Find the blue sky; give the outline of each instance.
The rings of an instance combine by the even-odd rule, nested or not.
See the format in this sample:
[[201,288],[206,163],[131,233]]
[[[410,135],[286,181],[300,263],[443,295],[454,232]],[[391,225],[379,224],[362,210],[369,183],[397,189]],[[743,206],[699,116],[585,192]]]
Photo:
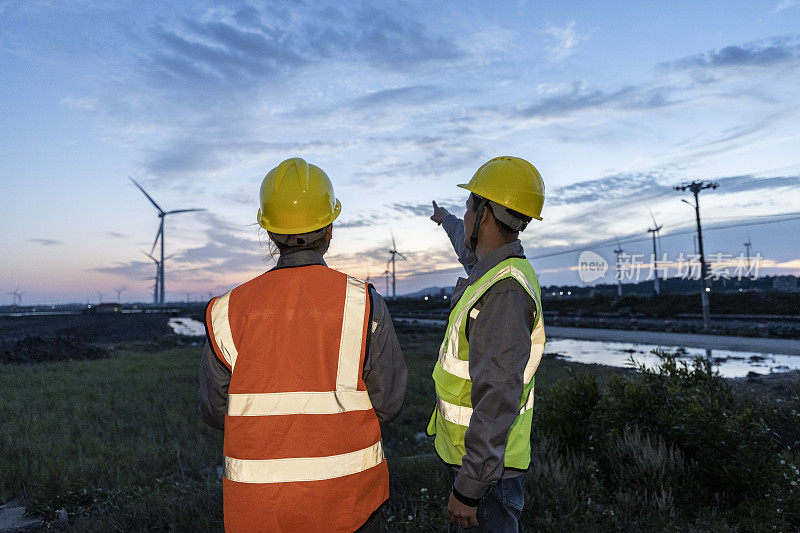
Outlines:
[[[614,246],[596,245],[610,238],[646,233],[651,211],[663,225],[663,252],[692,252],[692,235],[667,236],[670,231],[685,230],[694,213],[670,187],[690,179],[715,179],[721,186],[700,199],[708,224],[728,224],[743,218],[800,211],[800,2],[459,2],[332,3],[316,2],[117,2],[0,0],[0,208],[3,214],[1,277],[7,293],[20,286],[27,304],[111,299],[114,287],[127,287],[123,299],[149,299],[154,266],[140,251],[149,249],[158,226],[154,210],[126,177],[140,181],[165,209],[206,207],[206,213],[177,215],[167,221],[167,297],[201,299],[226,290],[271,267],[255,219],[258,186],[265,172],[287,157],[300,156],[328,171],[343,205],[328,264],[357,276],[378,278],[385,268],[391,230],[409,260],[398,263],[400,293],[454,282],[458,267],[443,231],[426,219],[432,198],[461,215],[464,195],[457,187],[490,157],[506,154],[528,158],[544,176],[548,194],[542,224],[531,224],[522,241],[543,283],[579,283],[575,268],[578,252],[536,259],[563,249],[590,248],[612,262]],[[738,255],[749,235],[769,274],[800,274],[799,219],[780,223],[708,231],[706,250]],[[648,240],[623,245],[630,252],[649,252]]]

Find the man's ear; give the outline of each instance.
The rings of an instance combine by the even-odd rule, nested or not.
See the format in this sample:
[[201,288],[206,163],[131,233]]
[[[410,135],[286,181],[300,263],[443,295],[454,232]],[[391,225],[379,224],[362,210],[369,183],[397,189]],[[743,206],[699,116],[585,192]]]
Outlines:
[[331,241],[332,239],[332,224],[331,224],[329,225],[328,226],[325,235],[326,240]]
[[491,210],[487,203],[482,211],[480,224],[478,225],[483,225],[488,219],[489,221],[490,214],[493,217],[491,214]]

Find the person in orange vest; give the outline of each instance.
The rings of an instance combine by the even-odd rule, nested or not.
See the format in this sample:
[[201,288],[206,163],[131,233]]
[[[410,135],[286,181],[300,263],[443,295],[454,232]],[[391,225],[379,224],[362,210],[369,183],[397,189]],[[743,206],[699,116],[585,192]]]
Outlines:
[[383,530],[380,508],[389,496],[388,469],[382,445],[381,425],[398,416],[406,391],[407,370],[386,304],[371,285],[327,267],[323,258],[332,238],[332,224],[342,210],[330,180],[321,169],[299,158],[288,159],[270,171],[261,183],[258,221],[281,252],[275,268],[209,301],[205,318],[207,337],[199,373],[199,409],[202,421],[224,431],[223,515],[226,531],[370,532]]

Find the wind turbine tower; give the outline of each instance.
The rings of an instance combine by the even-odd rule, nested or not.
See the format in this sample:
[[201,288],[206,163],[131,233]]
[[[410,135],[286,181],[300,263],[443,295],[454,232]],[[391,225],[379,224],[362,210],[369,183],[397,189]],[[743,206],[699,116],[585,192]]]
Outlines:
[[140,185],[136,181],[129,177],[134,184],[147,198],[156,209],[160,220],[159,228],[149,255],[151,255],[160,239],[160,259],[158,263],[158,294],[157,303],[161,305],[165,304],[165,270],[164,265],[165,261],[164,252],[165,247],[164,238],[165,217],[168,215],[181,213],[205,211],[205,209],[184,209],[164,211]]
[[160,265],[160,261],[152,256],[152,255],[147,253],[143,251],[143,253],[148,257],[155,263],[156,267],[156,273],[155,278],[153,300],[153,304],[158,304],[159,287]]
[[652,212],[650,212],[654,224],[654,228],[648,228],[648,232],[652,233],[653,237],[653,261],[654,283],[654,292],[656,295],[660,294],[659,276],[657,266],[657,248],[656,237],[658,236],[660,242],[660,237],[659,232],[663,227],[663,225],[658,225],[654,216]]
[[751,260],[750,249],[752,245],[749,233],[748,236],[748,241],[742,244],[745,246],[746,250],[747,264],[749,270],[750,267]]
[[[391,263],[392,285],[392,299],[396,298],[396,273],[395,264],[396,256],[400,256],[404,261],[406,258],[403,254],[396,250],[395,238],[392,232],[392,249],[388,251],[391,255],[389,262]],[[388,262],[387,264],[387,270],[388,268]]]

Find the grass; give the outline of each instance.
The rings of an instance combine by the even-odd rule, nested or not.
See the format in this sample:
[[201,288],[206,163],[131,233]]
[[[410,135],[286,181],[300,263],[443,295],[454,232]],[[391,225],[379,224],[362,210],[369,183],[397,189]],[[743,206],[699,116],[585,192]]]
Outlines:
[[[51,521],[57,509],[66,508],[74,531],[221,531],[221,486],[216,470],[221,463],[222,433],[203,425],[196,415],[198,346],[151,351],[130,343],[108,359],[32,365],[0,365],[0,503],[15,499]],[[750,530],[768,526],[755,504],[742,519],[720,507],[686,508],[673,488],[684,482],[692,464],[677,444],[683,436],[663,438],[654,422],[647,431],[627,426],[627,418],[647,416],[648,408],[636,409],[648,393],[646,383],[627,370],[544,359],[537,373],[537,409],[534,425],[532,470],[527,474],[524,525],[534,530]],[[403,413],[383,430],[391,477],[391,498],[383,513],[388,531],[440,531],[446,528],[444,509],[449,491],[442,467],[424,430],[434,402],[431,373],[440,340],[441,331],[403,326],[397,328],[409,369],[409,384]],[[797,418],[782,410],[773,429],[798,427]],[[800,495],[771,488],[769,505],[783,505],[784,493],[796,498],[800,509]],[[794,456],[787,454],[784,477],[791,474]],[[610,431],[599,431],[600,412]],[[792,407],[800,410],[800,399],[795,394]],[[785,528],[794,522],[773,522]],[[680,389],[683,396],[692,394],[691,389]]]

